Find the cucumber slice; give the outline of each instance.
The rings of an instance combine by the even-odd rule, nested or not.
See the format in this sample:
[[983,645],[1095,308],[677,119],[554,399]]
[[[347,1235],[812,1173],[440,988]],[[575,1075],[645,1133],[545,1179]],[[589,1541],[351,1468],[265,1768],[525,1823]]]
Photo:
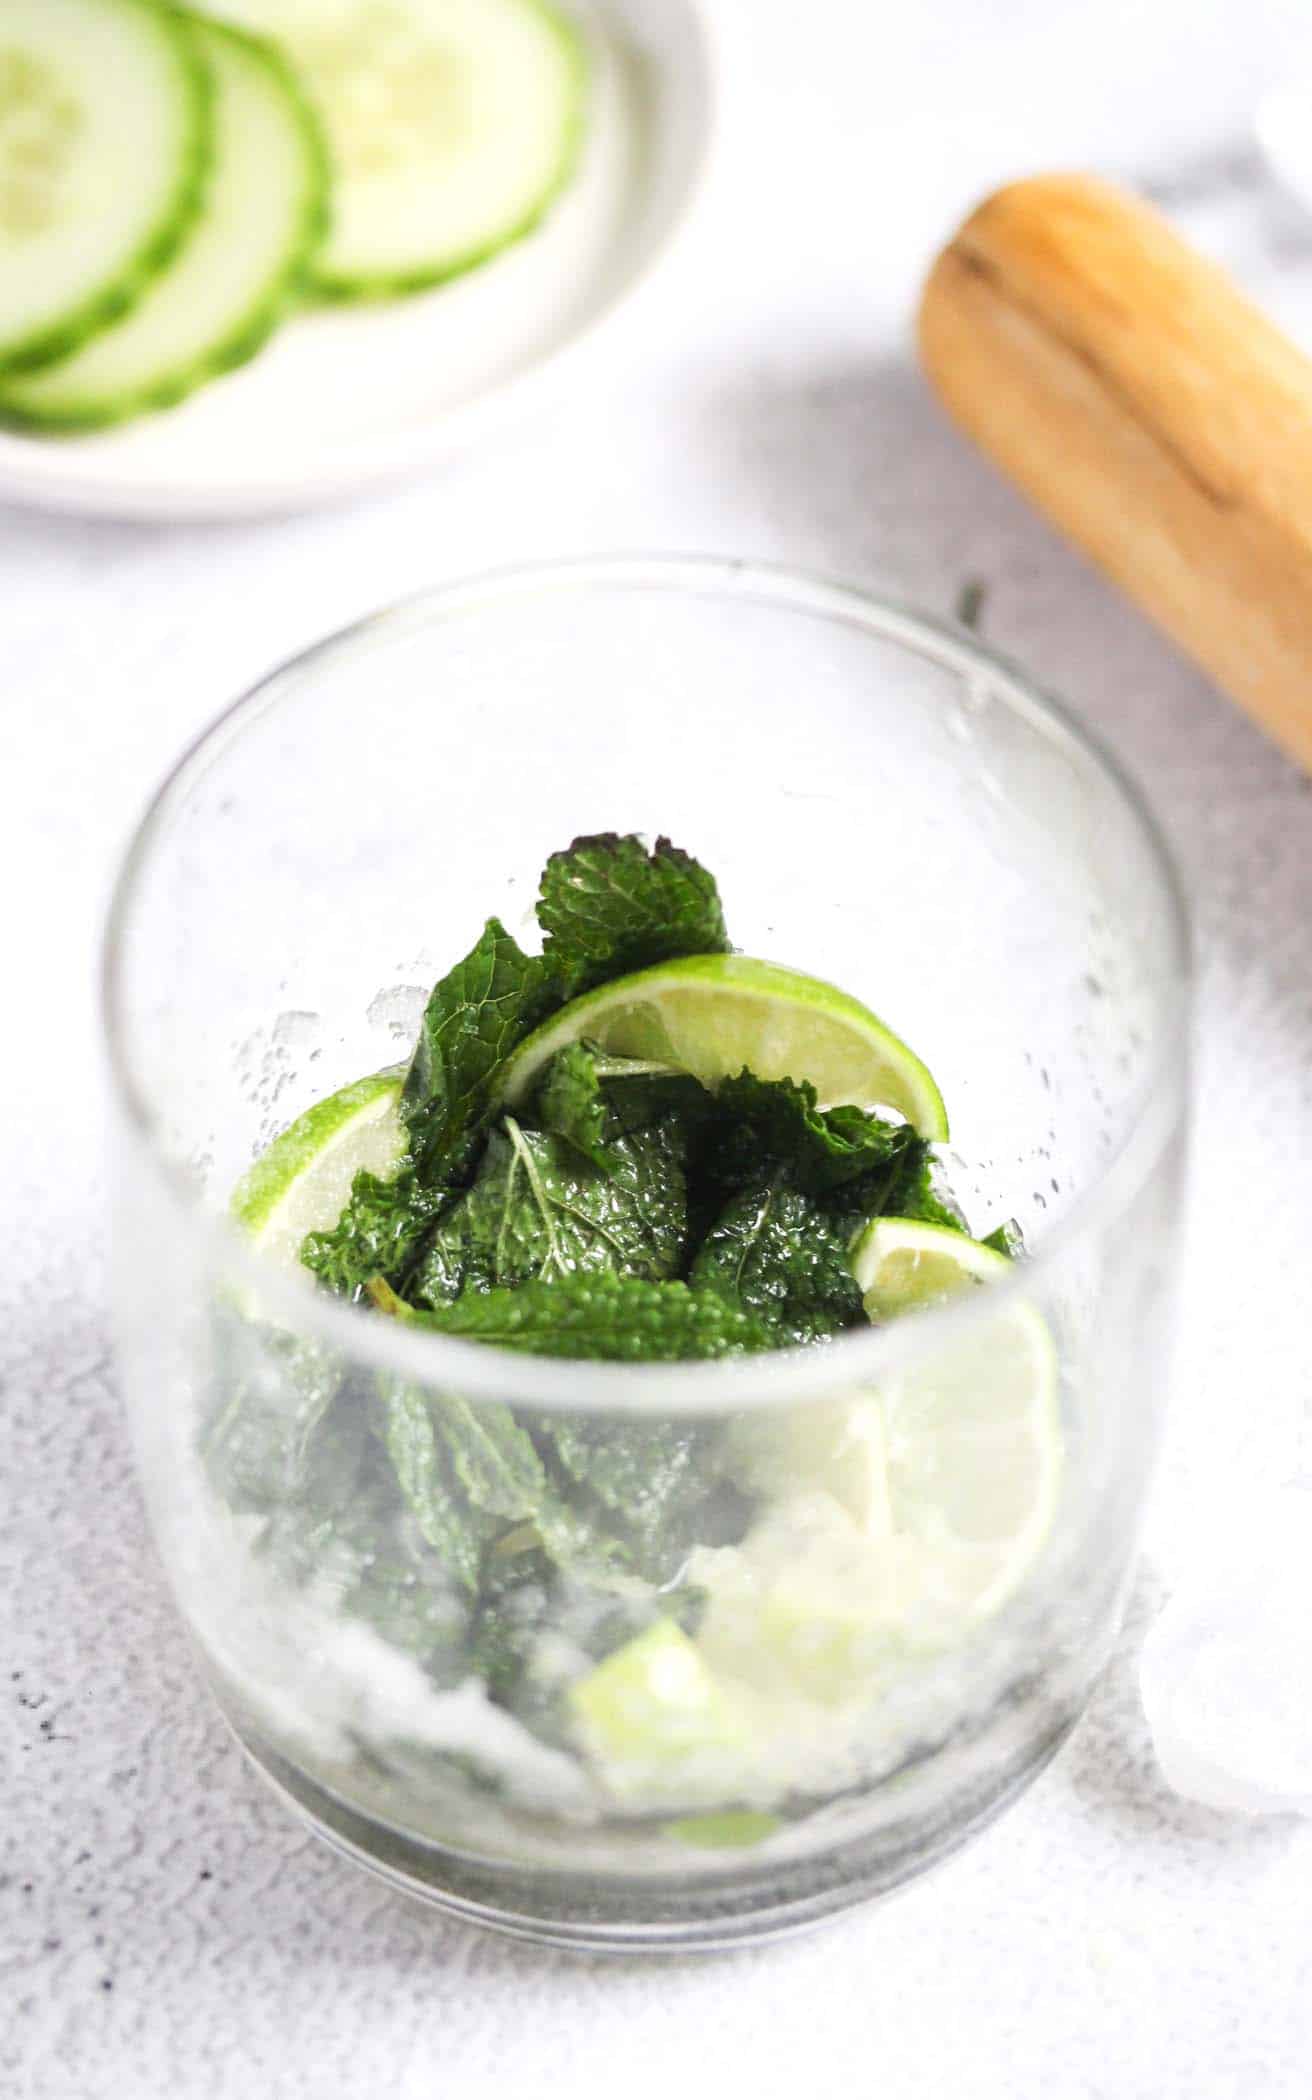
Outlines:
[[26,369],[64,355],[129,307],[178,248],[198,209],[210,148],[207,77],[184,19],[150,0],[2,0],[0,7],[0,372]]
[[276,325],[327,221],[328,172],[318,128],[282,56],[262,41],[215,23],[197,22],[196,31],[214,89],[216,154],[202,215],[170,268],[154,280],[131,312],[63,360],[31,373],[0,379],[0,416],[14,423],[48,429],[101,427],[141,411],[173,404],[215,375],[252,357]]
[[435,285],[474,267],[535,227],[572,173],[582,129],[587,67],[581,35],[542,0],[217,0],[222,11],[283,40],[326,127],[336,175],[333,229],[314,266],[314,285],[322,296],[340,300],[383,298]]

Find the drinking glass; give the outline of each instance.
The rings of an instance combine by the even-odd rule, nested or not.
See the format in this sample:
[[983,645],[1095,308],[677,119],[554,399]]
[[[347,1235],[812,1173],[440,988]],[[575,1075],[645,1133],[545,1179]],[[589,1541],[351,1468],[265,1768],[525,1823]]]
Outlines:
[[[1160,1420],[1187,1107],[1188,930],[1177,878],[1151,813],[1114,761],[1060,707],[962,631],[853,589],[739,562],[610,558],[525,568],[431,591],[311,648],[233,705],[183,757],[149,808],[118,879],[105,946],[105,1016],[115,1121],[114,1290],[123,1388],[160,1558],[220,1708],[257,1769],[326,1839],[379,1874],[466,1918],[544,1941],[600,1948],[717,1946],[791,1929],[913,1878],[994,1817],[1042,1768],[1075,1724],[1117,1632]],[[666,833],[716,872],[736,945],[841,984],[913,1044],[939,1081],[952,1121],[940,1171],[976,1232],[1016,1219],[1027,1251],[994,1287],[808,1349],[687,1365],[553,1361],[409,1328],[333,1297],[242,1238],[226,1211],[234,1183],[280,1129],[339,1085],[405,1060],[427,989],[495,913],[530,946],[536,871],[577,833]],[[853,1646],[836,1684],[814,1668],[834,1628],[796,1623],[780,1647],[763,1612],[738,1624],[738,1718],[635,1757],[599,1756],[572,1693],[617,1636],[580,1628],[578,1595],[541,1574],[536,1641],[511,1691],[430,1541],[395,1578],[361,1522],[389,1395],[408,1394],[439,1454],[452,1419],[545,1442],[562,1417],[589,1436],[647,1427],[717,1478],[726,1448],[776,1450],[785,1430],[803,1491],[807,1451],[853,1397],[963,1389],[1018,1319],[1051,1350],[1056,1470],[1047,1522],[1010,1593],[951,1633]],[[331,1521],[318,1522],[306,1480],[325,1393],[350,1467]],[[642,1700],[677,1690],[684,1646],[618,1702],[641,1735]],[[704,1598],[679,1570],[663,1592],[696,1654]],[[733,1556],[747,1518],[719,1513],[700,1550]],[[838,1604],[858,1627],[868,1603],[859,1556]]]

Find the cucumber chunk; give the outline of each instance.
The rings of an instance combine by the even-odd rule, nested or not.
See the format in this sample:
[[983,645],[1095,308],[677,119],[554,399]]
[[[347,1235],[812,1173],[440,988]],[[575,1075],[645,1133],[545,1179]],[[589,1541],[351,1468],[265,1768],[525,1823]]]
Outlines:
[[217,0],[223,13],[282,40],[323,120],[335,164],[333,227],[312,273],[320,296],[344,300],[388,297],[440,283],[473,267],[535,227],[572,173],[583,122],[587,64],[580,33],[541,0]]
[[169,269],[154,279],[132,311],[67,357],[28,374],[0,378],[0,418],[38,428],[92,428],[176,402],[207,380],[253,356],[277,324],[326,224],[328,175],[319,131],[281,54],[261,41],[216,23],[197,21],[196,32],[214,90],[215,158],[201,216]]
[[185,20],[150,0],[3,0],[0,10],[0,372],[27,369],[64,355],[131,306],[179,247],[198,209],[211,143],[206,75]]

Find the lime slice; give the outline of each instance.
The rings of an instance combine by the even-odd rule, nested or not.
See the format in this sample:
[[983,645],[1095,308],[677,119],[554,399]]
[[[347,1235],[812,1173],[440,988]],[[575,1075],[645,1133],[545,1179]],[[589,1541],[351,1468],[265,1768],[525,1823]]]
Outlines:
[[833,985],[781,966],[740,956],[706,955],[672,961],[612,982],[574,1001],[526,1039],[511,1059],[502,1080],[502,1098],[512,1106],[524,1098],[547,1062],[565,1046],[585,1038],[615,1055],[653,1060],[688,1071],[710,1089],[745,1068],[763,1080],[810,1081],[823,1108],[843,1104],[896,1110],[928,1141],[945,1140],[949,1131],[942,1099],[928,1068],[871,1011]]
[[1014,1264],[1000,1253],[949,1228],[897,1217],[880,1217],[867,1226],[852,1249],[852,1265],[870,1317],[880,1322],[942,1301],[973,1285],[1005,1279],[1015,1273]]
[[389,1070],[352,1083],[312,1107],[275,1140],[240,1180],[231,1199],[230,1212],[261,1250],[289,1269],[298,1263],[300,1247],[307,1233],[327,1230],[335,1225],[348,1199],[356,1173],[363,1168],[383,1178],[396,1171],[404,1152],[405,1139],[398,1106],[402,1082],[401,1073]]
[[697,1647],[716,1678],[727,1684],[740,1683],[786,1707],[800,1699],[830,1704],[874,1688],[898,1650],[904,1603],[901,1566],[895,1540],[867,1537],[829,1492],[807,1488],[765,1508],[738,1547],[694,1549],[688,1564],[688,1580],[707,1593],[707,1609],[697,1637]]
[[[1014,1592],[1042,1552],[1058,1506],[1063,1462],[1056,1352],[1048,1325],[1031,1302],[1009,1298],[969,1334],[938,1341],[911,1368],[870,1391],[771,1414],[744,1415],[728,1430],[724,1453],[733,1480],[763,1500],[747,1536],[734,1547],[694,1549],[686,1574],[709,1599],[695,1645],[720,1683],[763,1695],[780,1718],[801,1699],[830,1706],[867,1701],[891,1682],[909,1659],[955,1646]],[[1013,1262],[963,1235],[913,1220],[881,1217],[864,1230],[853,1248],[853,1267],[873,1317],[888,1320],[1017,1273]]]
[[857,1393],[837,1399],[812,1402],[770,1413],[758,1411],[739,1416],[730,1426],[724,1438],[724,1464],[731,1481],[749,1495],[765,1502],[782,1502],[801,1491],[819,1489],[832,1496],[866,1537],[886,1537],[893,1527],[888,1498],[886,1441],[882,1405],[875,1395]]
[[[950,1336],[882,1390],[889,1512],[926,1605],[975,1618],[996,1608],[1030,1569],[1049,1533],[1059,1498],[1063,1457],[1057,1356],[1049,1325],[1030,1302],[1009,1300],[970,1334]],[[853,1246],[852,1266],[872,1318],[887,1320],[939,1303],[969,1289],[1016,1276],[1015,1265],[992,1250],[948,1229],[900,1218],[877,1218]]]

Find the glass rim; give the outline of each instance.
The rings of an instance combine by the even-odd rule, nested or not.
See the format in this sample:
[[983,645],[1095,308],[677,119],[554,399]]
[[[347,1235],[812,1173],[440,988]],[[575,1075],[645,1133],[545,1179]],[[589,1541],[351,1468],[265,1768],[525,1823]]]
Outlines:
[[[375,1369],[459,1389],[470,1397],[561,1410],[701,1415],[820,1396],[839,1387],[876,1382],[1034,1291],[1072,1245],[1088,1238],[1140,1188],[1185,1110],[1192,947],[1188,907],[1173,853],[1145,794],[1101,739],[1017,665],[952,622],[882,594],[786,566],[719,556],[618,554],[517,563],[424,589],[361,617],[291,655],[226,706],[188,742],[151,797],[129,841],[112,887],[101,948],[99,1008],[114,1105],[159,1185],[221,1268],[258,1296],[260,1306]],[[278,704],[284,690],[316,666],[504,598],[597,586],[738,599],[852,626],[968,678],[985,672],[1012,711],[1092,764],[1130,812],[1150,851],[1176,968],[1148,1073],[1125,1111],[1117,1142],[1062,1217],[1044,1232],[1013,1278],[903,1321],[814,1344],[708,1361],[636,1364],[535,1355],[404,1326],[325,1294],[306,1273],[286,1270],[247,1243],[228,1216],[208,1202],[187,1165],[166,1147],[148,1089],[137,1070],[122,1000],[122,970],[138,890],[176,806],[231,742]]]

